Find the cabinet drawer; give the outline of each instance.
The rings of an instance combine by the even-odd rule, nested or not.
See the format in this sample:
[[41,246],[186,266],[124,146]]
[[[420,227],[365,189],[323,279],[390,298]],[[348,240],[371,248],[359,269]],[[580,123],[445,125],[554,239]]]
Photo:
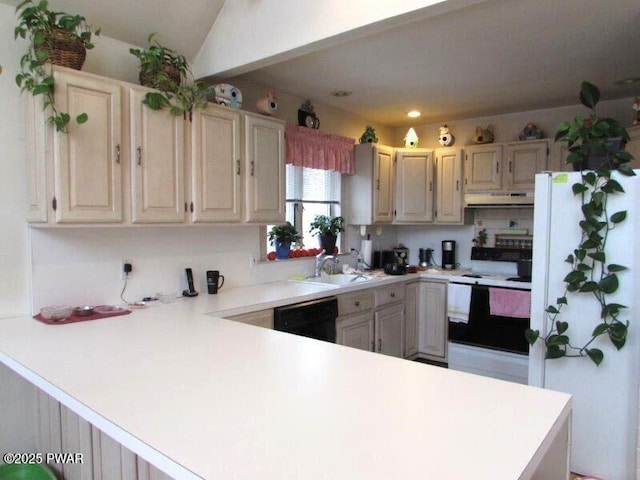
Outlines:
[[398,284],[376,289],[374,290],[375,298],[375,306],[376,308],[387,304],[395,302],[404,300],[405,294],[405,283],[398,283]]
[[341,295],[338,296],[338,313],[340,317],[371,310],[373,306],[373,293],[368,289],[367,291],[362,291]]

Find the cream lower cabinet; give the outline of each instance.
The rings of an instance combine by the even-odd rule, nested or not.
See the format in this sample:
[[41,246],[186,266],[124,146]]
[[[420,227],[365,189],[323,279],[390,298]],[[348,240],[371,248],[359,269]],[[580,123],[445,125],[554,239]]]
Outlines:
[[186,220],[185,199],[184,159],[185,155],[185,121],[183,116],[171,114],[168,110],[157,111],[146,107],[143,103],[144,97],[151,89],[131,88],[129,92],[130,125],[131,179],[131,223],[181,223]]
[[244,148],[245,160],[245,221],[251,223],[281,223],[285,221],[285,200],[284,123],[280,120],[259,115],[244,113],[244,122],[245,144]]
[[418,313],[420,289],[420,281],[413,281],[406,285],[405,315],[404,342],[404,358],[411,358],[417,355],[418,351]]
[[82,456],[81,462],[47,464],[59,477],[68,480],[170,480],[171,478],[123,446],[39,389],[37,395],[37,418],[38,424],[37,451],[42,453],[77,454]]
[[432,360],[443,362],[447,362],[447,329],[446,306],[446,283],[433,281],[421,280],[419,283],[419,291],[417,301],[418,331],[418,350],[420,357],[424,357]]
[[[54,223],[70,223],[121,222],[123,218],[122,157],[124,148],[122,130],[122,86],[110,80],[91,75],[79,75],[57,67],[53,72],[56,90],[55,101],[57,110],[70,113],[71,120],[68,133],[55,132],[52,126],[47,128],[46,135],[51,138],[53,157],[53,189],[51,202]],[[73,119],[82,112],[88,114],[89,119],[85,124],[77,125]]]
[[422,149],[396,149],[395,154],[395,198],[394,223],[407,223],[412,224],[433,222],[434,217],[434,180],[433,176],[434,172],[433,151]]
[[237,110],[213,105],[209,105],[206,109],[193,112],[191,130],[190,166],[191,170],[191,190],[192,200],[190,204],[191,220],[195,223],[218,222],[240,222],[242,218],[241,180],[242,176],[240,122],[240,114]]
[[338,309],[339,315],[336,321],[336,343],[347,346],[404,358],[405,285],[403,281],[397,284],[345,294],[338,296]]

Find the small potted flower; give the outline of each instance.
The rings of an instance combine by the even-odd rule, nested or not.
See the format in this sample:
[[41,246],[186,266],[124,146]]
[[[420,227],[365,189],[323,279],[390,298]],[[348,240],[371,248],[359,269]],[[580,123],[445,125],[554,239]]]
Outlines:
[[327,254],[333,254],[335,250],[338,232],[339,233],[344,231],[344,218],[341,216],[334,217],[323,215],[316,215],[313,222],[310,225],[310,233],[319,236],[321,249],[322,247]]
[[276,251],[276,259],[285,259],[289,258],[290,251],[292,243],[295,243],[302,238],[295,228],[290,222],[286,222],[285,224],[273,226],[271,230],[268,233],[268,238],[271,245],[275,245]]

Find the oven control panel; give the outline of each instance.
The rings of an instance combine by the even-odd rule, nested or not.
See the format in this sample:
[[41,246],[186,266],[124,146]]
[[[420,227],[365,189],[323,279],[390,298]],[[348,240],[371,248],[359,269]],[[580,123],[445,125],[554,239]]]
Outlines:
[[472,247],[471,256],[471,260],[493,261],[504,262],[518,262],[519,260],[532,259],[532,253],[531,249],[521,248],[496,248],[476,247]]

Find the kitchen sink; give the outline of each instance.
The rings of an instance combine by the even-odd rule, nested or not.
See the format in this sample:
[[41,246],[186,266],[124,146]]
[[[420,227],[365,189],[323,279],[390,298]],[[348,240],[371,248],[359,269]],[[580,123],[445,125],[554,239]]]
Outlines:
[[304,279],[296,280],[294,281],[299,281],[307,283],[341,285],[345,285],[358,282],[364,282],[373,280],[375,277],[370,275],[358,274],[347,274],[342,273],[329,275],[324,274],[319,277],[308,277]]

